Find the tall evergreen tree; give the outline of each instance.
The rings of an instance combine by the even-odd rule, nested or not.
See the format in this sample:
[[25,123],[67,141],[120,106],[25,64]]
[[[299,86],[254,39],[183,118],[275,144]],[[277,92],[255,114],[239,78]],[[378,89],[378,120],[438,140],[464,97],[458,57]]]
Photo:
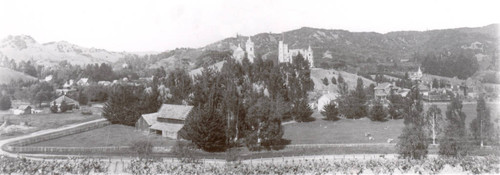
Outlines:
[[357,78],[357,83],[355,91],[353,93],[354,105],[353,103],[354,117],[355,119],[364,117],[367,115],[366,96],[363,85],[363,82],[361,78]]
[[444,136],[441,140],[439,147],[439,154],[445,156],[451,156],[458,157],[467,156],[469,149],[469,145],[466,136],[467,136],[465,122],[466,116],[462,109],[462,103],[457,97],[453,97],[452,101],[447,107],[446,115],[446,119],[448,123],[445,129]]
[[485,141],[487,142],[491,141],[491,140],[493,136],[493,124],[491,121],[490,115],[490,111],[486,105],[484,98],[484,96],[480,96],[480,97],[477,101],[477,109],[476,107],[477,116],[470,124],[470,129],[473,137],[476,142],[483,146]]
[[102,112],[103,117],[113,124],[121,124],[125,125],[134,126],[137,120],[140,118],[141,114],[137,108],[139,103],[139,99],[138,95],[139,89],[133,86],[125,86],[119,85],[114,87],[108,100],[105,104],[103,108],[103,114]]
[[382,121],[387,121],[387,115],[381,102],[377,100],[374,104],[372,108],[370,110],[370,119],[373,121],[379,121],[384,122]]
[[404,113],[405,125],[397,143],[397,147],[399,155],[404,158],[415,159],[421,159],[426,157],[428,153],[428,144],[426,140],[426,136],[424,130],[424,123],[421,104],[421,96],[419,91],[418,86],[414,86],[411,91],[409,95],[407,100],[408,106]]

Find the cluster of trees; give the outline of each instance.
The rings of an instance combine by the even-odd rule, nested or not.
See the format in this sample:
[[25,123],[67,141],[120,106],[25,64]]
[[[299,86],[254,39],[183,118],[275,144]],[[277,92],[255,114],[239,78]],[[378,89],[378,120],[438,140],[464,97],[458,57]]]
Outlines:
[[[371,91],[368,89],[371,87],[364,89],[362,78],[358,78],[355,90],[349,91],[347,83],[344,80],[340,73],[337,79],[338,81],[337,87],[338,86],[340,98],[339,96],[338,100],[339,104],[338,108],[340,114],[349,119],[358,119],[367,116],[368,112],[368,107],[367,102],[368,100],[367,91]],[[375,86],[371,86],[372,88]]]
[[[255,63],[250,63],[246,57],[241,64],[232,59],[227,59],[221,70],[217,71],[206,67],[200,75],[194,77],[192,88],[184,88],[189,80],[182,78],[177,81],[167,81],[167,86],[170,90],[172,102],[186,101],[194,107],[194,112],[187,118],[187,123],[183,129],[187,134],[186,138],[190,140],[198,147],[207,151],[222,151],[232,146],[243,144],[252,150],[263,148],[272,149],[279,147],[283,144],[282,136],[284,132],[281,125],[282,121],[292,119],[300,122],[310,120],[312,111],[307,102],[307,91],[313,90],[313,83],[310,77],[309,63],[300,55],[294,58],[293,64],[283,63],[275,66],[271,59],[264,61],[260,58],[256,58]],[[192,97],[187,92],[174,90],[176,89],[192,89]],[[177,77],[186,77],[181,75],[174,75]]]
[[422,67],[424,68],[425,72],[430,74],[443,76],[450,77],[457,77],[460,79],[466,79],[474,74],[479,68],[479,64],[476,58],[472,55],[464,53],[457,54],[453,54],[429,55],[425,57],[422,63]]
[[484,143],[492,144],[494,137],[494,130],[492,122],[490,118],[490,112],[486,105],[483,97],[479,97],[477,105],[477,116],[470,124],[470,130],[471,134],[468,133],[465,122],[467,116],[462,110],[463,104],[458,98],[453,97],[445,112],[445,119],[441,113],[441,109],[434,105],[430,106],[426,113],[423,112],[422,101],[421,96],[418,91],[418,86],[410,92],[409,97],[406,101],[410,104],[403,113],[405,126],[397,144],[398,151],[401,156],[405,158],[417,159],[421,159],[426,157],[428,153],[428,137],[432,138],[432,144],[436,144],[439,140],[439,154],[444,156],[461,157],[468,155],[471,147],[480,144],[482,147]]
[[225,63],[220,71],[205,67],[201,73],[192,77],[184,70],[178,69],[168,73],[162,68],[155,70],[152,84],[147,88],[140,86],[114,86],[109,93],[109,98],[103,109],[103,116],[113,123],[132,125],[137,121],[141,114],[146,113],[156,112],[162,103],[177,104],[187,104],[195,106],[188,117],[180,135],[186,139],[191,140],[197,147],[207,151],[223,151],[230,147],[244,144],[253,150],[263,148],[273,149],[283,145],[282,137],[284,132],[280,122],[284,120],[309,121],[313,112],[307,102],[307,92],[313,89],[314,85],[310,77],[309,62],[304,59],[301,54],[294,58],[293,64],[287,63],[275,65],[271,59],[265,61],[260,58],[256,58],[253,64],[246,57],[239,63],[232,59],[225,58]]

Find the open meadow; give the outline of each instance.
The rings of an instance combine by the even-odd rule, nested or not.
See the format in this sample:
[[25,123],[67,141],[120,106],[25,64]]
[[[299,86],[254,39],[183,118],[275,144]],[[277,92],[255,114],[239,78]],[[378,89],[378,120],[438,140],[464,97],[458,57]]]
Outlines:
[[41,142],[33,144],[27,146],[34,147],[101,147],[124,146],[131,146],[134,142],[141,141],[149,141],[155,146],[162,146],[167,147],[175,145],[175,141],[154,134],[148,135],[139,131],[135,130],[135,128],[130,126],[120,125],[111,125],[88,131],[59,138],[51,140]]

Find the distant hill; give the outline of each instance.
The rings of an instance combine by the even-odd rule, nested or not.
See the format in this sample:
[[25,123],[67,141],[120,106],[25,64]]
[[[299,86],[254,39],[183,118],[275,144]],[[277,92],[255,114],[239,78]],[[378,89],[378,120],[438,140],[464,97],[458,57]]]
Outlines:
[[113,52],[102,49],[91,48],[87,48],[66,42],[67,41],[52,42],[41,44],[37,42],[31,36],[23,35],[17,36],[9,36],[0,42],[0,54],[9,59],[13,59],[17,62],[30,60],[41,65],[52,65],[57,64],[61,61],[66,60],[71,63],[79,65],[97,63],[110,63],[114,62],[130,53],[120,52]]
[[16,80],[30,81],[34,81],[38,79],[24,73],[20,72],[10,69],[2,67],[0,67],[0,85],[3,84],[8,84],[12,81],[10,80],[18,81]]
[[[498,61],[498,24],[494,24],[476,28],[462,28],[424,31],[400,31],[383,34],[372,32],[351,32],[344,30],[337,30],[321,29],[305,27],[295,30],[279,33],[262,33],[252,36],[252,40],[255,44],[255,53],[265,59],[277,59],[278,41],[283,40],[291,49],[302,48],[306,48],[310,45],[314,51],[315,67],[321,67],[323,62],[329,62],[341,60],[349,63],[364,62],[368,61],[376,63],[388,62],[391,60],[398,62],[403,60],[412,62],[415,55],[425,55],[431,53],[462,52],[473,52],[481,65],[480,70],[495,69],[495,65]],[[231,51],[236,48],[238,44],[244,45],[248,37],[246,36],[238,36],[224,39],[208,45],[204,47],[195,49],[189,49],[175,56],[176,60],[182,58],[188,62],[194,68],[198,68],[192,65],[202,55],[206,52],[217,51]]]

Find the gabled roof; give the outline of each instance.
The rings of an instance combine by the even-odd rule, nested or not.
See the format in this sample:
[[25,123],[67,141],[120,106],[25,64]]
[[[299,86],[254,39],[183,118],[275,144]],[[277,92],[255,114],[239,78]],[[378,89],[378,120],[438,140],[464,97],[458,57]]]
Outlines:
[[185,120],[190,112],[192,110],[193,106],[181,105],[163,104],[157,113],[158,113],[158,118],[165,118],[172,119]]
[[151,125],[149,126],[156,124],[157,122],[158,113],[151,113],[149,114],[143,114],[142,117],[148,125]]
[[60,103],[64,100],[67,104],[79,104],[79,102],[68,97],[64,95],[61,96],[51,102],[50,103],[51,106],[55,101],[56,103],[57,104],[62,104]]
[[32,106],[29,105],[20,105],[19,104],[18,109],[26,110],[25,109]]

